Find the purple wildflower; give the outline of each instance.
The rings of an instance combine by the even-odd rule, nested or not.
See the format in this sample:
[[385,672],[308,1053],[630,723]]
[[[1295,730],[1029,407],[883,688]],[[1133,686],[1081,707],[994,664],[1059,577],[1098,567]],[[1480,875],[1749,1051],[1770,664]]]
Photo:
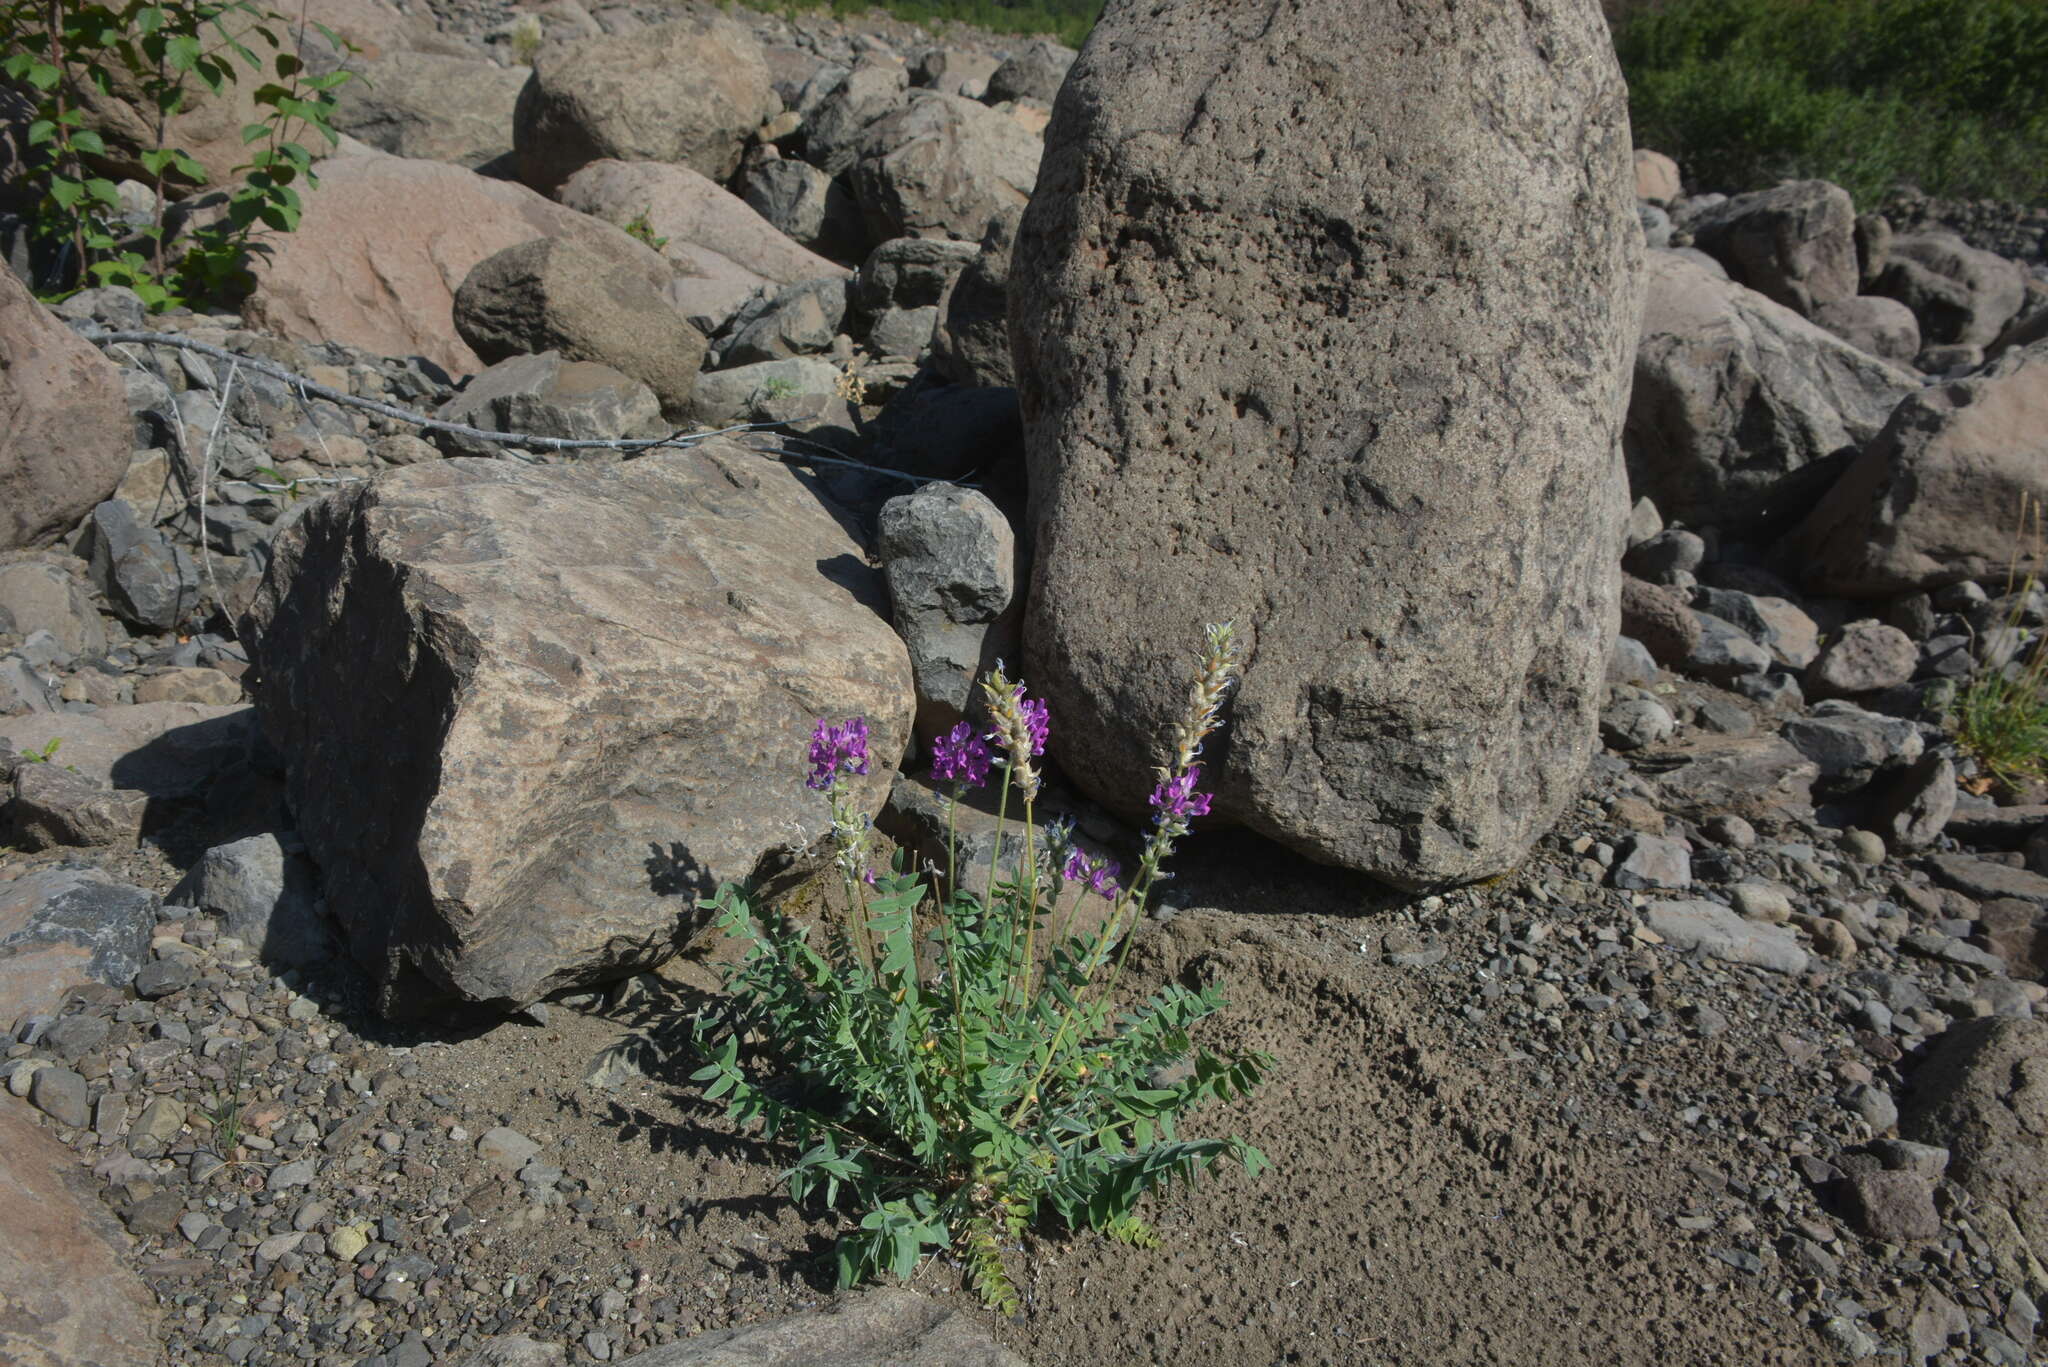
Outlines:
[[992,756],[988,746],[975,734],[971,725],[963,721],[935,741],[933,748],[933,773],[935,778],[956,780],[969,787],[979,787],[987,781],[990,773]]
[[1117,862],[1092,858],[1078,847],[1069,851],[1061,872],[1062,879],[1070,883],[1083,883],[1090,890],[1103,897],[1113,900],[1118,896],[1120,889],[1116,880],[1121,868]]
[[1031,753],[1034,757],[1043,755],[1049,732],[1049,708],[1046,700],[1024,698],[1021,683],[1018,692],[1019,711],[1027,727],[1031,742]]
[[1157,809],[1161,821],[1182,820],[1206,815],[1210,812],[1211,794],[1194,792],[1194,786],[1199,779],[1201,766],[1191,766],[1159,784],[1149,798],[1150,805]]
[[815,790],[826,790],[842,771],[862,776],[869,772],[868,740],[869,726],[864,717],[854,717],[836,725],[820,720],[816,723],[808,753],[811,772],[806,785]]
[[1090,873],[1090,860],[1082,849],[1075,847],[1068,852],[1060,877],[1069,882],[1078,882],[1086,880]]

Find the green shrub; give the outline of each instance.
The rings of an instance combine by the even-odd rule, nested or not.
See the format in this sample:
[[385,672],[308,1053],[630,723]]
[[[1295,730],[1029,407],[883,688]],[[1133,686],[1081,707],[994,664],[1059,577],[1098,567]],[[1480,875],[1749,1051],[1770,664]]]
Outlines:
[[2048,5],[2032,0],[1673,0],[1660,6],[1625,8],[1614,21],[1617,52],[1627,76],[1636,143],[1674,155],[1701,189],[1744,190],[1794,176],[1832,179],[1868,205],[1903,184],[1937,195],[2037,202],[2048,198],[2048,63]]
[[[346,70],[312,76],[289,46],[290,21],[247,0],[133,0],[111,5],[79,0],[0,0],[0,73],[34,105],[26,138],[40,200],[34,226],[40,236],[56,245],[61,260],[55,292],[97,285],[128,285],[153,309],[208,299],[228,299],[248,284],[246,257],[263,249],[262,234],[294,230],[302,213],[301,186],[313,186],[313,151],[297,140],[309,132],[334,145],[339,138],[329,124],[335,89],[350,78]],[[248,154],[217,213],[173,243],[166,236],[165,191],[171,185],[204,186],[206,171],[191,155],[167,141],[169,123],[199,88],[216,95],[253,76],[259,118],[241,130]],[[141,97],[138,112],[149,122],[155,143],[138,157],[156,195],[152,220],[138,230],[123,224],[116,181],[102,170],[110,151],[78,108],[84,92],[115,98],[117,74]],[[267,64],[250,45],[258,39],[277,50]],[[314,25],[338,49],[348,46],[329,29]]]
[[[1190,1052],[1189,1027],[1223,1006],[1217,989],[1168,985],[1137,1007],[1119,1013],[1117,990],[1133,927],[1188,820],[1209,810],[1196,759],[1233,678],[1234,655],[1229,627],[1212,627],[1202,668],[1152,800],[1156,817],[1134,877],[1120,885],[1117,866],[1087,856],[1056,830],[1050,851],[1035,850],[1032,817],[1048,711],[998,670],[984,685],[1001,762],[965,722],[934,747],[934,776],[972,787],[1002,768],[1002,814],[1022,803],[1024,856],[1013,879],[995,877],[986,903],[959,885],[948,857],[948,895],[936,897],[904,866],[879,876],[869,867],[867,823],[849,801],[844,776],[867,771],[866,722],[819,723],[810,749],[811,785],[830,799],[837,868],[854,914],[814,948],[802,927],[729,884],[704,903],[747,948],[731,978],[732,1010],[693,1027],[707,1098],[726,1098],[730,1114],[801,1150],[786,1175],[793,1198],[852,1207],[859,1224],[837,1240],[838,1280],[847,1286],[884,1271],[906,1278],[926,1251],[957,1248],[984,1300],[1010,1314],[1019,1307],[1002,1251],[1042,1209],[1134,1245],[1157,1242],[1134,1208],[1145,1192],[1174,1178],[1189,1180],[1225,1156],[1257,1174],[1266,1159],[1242,1139],[1183,1139],[1176,1117],[1196,1104],[1246,1095],[1271,1059]],[[1097,932],[1070,933],[1082,895],[1093,892],[1113,907]]]

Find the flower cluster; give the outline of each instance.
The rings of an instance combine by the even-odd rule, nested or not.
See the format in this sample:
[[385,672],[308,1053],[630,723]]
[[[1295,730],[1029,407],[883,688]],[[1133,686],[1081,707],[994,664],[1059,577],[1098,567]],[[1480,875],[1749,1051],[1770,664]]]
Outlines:
[[1092,858],[1079,848],[1074,846],[1067,854],[1061,875],[1066,882],[1085,884],[1089,890],[1104,898],[1114,901],[1122,890],[1117,880],[1121,868],[1117,861]]
[[935,778],[958,781],[967,787],[978,787],[986,783],[991,769],[992,755],[986,743],[976,735],[972,726],[963,720],[935,741],[933,747],[933,774]]
[[1195,791],[1194,785],[1200,780],[1201,766],[1193,765],[1161,782],[1149,797],[1149,804],[1156,809],[1160,822],[1178,821],[1185,822],[1188,818],[1205,816],[1210,812],[1211,794]]
[[806,783],[811,789],[822,791],[830,788],[841,773],[865,775],[869,772],[868,738],[870,726],[864,717],[854,717],[835,725],[822,719],[816,723],[808,752],[811,770]]
[[1009,681],[1000,662],[982,684],[993,725],[987,740],[1007,750],[1011,780],[1026,803],[1036,799],[1041,777],[1031,759],[1043,754],[1049,732],[1049,708],[1043,699],[1026,699],[1023,684]]

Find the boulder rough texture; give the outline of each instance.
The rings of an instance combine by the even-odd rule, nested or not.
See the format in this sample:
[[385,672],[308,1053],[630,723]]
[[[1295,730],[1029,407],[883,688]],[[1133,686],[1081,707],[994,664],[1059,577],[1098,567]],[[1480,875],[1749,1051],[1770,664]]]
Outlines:
[[1800,472],[1821,459],[1862,445],[1879,431],[1900,399],[1918,385],[1917,377],[1879,360],[1779,305],[1716,274],[1711,266],[1680,252],[1650,251],[1648,257],[1649,286],[1624,437],[1630,487],[1635,496],[1649,496],[1666,519],[1746,530],[1799,515],[1822,491]]
[[39,751],[57,741],[54,761],[107,788],[140,790],[159,803],[197,796],[223,770],[247,758],[254,732],[252,707],[163,701],[102,707],[90,714],[58,714],[0,719],[0,746],[19,752]]
[[157,1298],[133,1269],[133,1250],[100,1196],[96,1183],[69,1148],[13,1107],[0,1109],[0,1228],[8,1233],[0,1248],[0,1361],[25,1367],[135,1367],[159,1358]]
[[125,387],[119,369],[37,302],[11,271],[0,270],[0,551],[51,543],[113,492],[128,469],[132,446]]
[[[567,361],[556,351],[513,356],[474,376],[464,390],[437,411],[437,418],[483,429],[574,440],[598,440],[665,435],[661,406],[653,391],[636,379],[610,367],[590,361]],[[448,454],[496,458],[503,447],[457,433],[442,431],[435,434]]]
[[1010,268],[1017,222],[1010,214],[993,218],[981,241],[978,255],[948,286],[939,303],[939,323],[933,339],[932,364],[939,373],[956,384],[992,387],[1013,387],[1015,382],[1008,331],[1007,308]]
[[660,250],[678,276],[667,289],[684,314],[708,334],[759,288],[848,274],[844,268],[793,241],[741,200],[686,166],[604,160],[582,167],[558,192],[563,205],[620,227],[642,217],[655,237],[668,239]]
[[1898,1129],[1903,1138],[1949,1149],[1948,1177],[1981,1202],[2007,1208],[2039,1258],[2048,1259],[2048,1021],[1990,1017],[1959,1022],[1938,1041],[1928,1058],[1915,1070]]
[[2037,508],[2048,498],[2048,341],[2009,353],[1975,378],[1928,388],[1901,402],[1888,423],[1807,517],[1792,540],[1810,590],[1856,598],[1889,597],[2002,574],[2016,558],[2021,572],[2043,572],[2038,546],[2019,539],[2019,510],[2029,498]]
[[147,961],[160,898],[146,890],[117,882],[95,870],[58,868],[33,872],[0,887],[0,1015],[10,1023],[25,1015],[56,1012],[68,988],[90,982],[124,988]]
[[1025,677],[1050,698],[1059,761],[1089,793],[1128,814],[1143,812],[1158,739],[1181,713],[1204,622],[1235,619],[1251,659],[1232,709],[1228,745],[1205,775],[1224,812],[1303,853],[1411,889],[1455,883],[1508,869],[1575,791],[1593,745],[1606,651],[1615,630],[1624,499],[1615,450],[1639,305],[1639,254],[1623,88],[1597,4],[1558,0],[1453,17],[1443,2],[1384,12],[1323,0],[1271,12],[1178,0],[1110,9],[1066,80],[1013,257],[1010,332],[1028,439],[1035,551]]
[[898,629],[909,649],[918,693],[918,733],[927,739],[948,729],[976,709],[976,681],[1000,659],[1014,658],[1021,607],[1018,546],[1006,517],[983,493],[937,482],[887,501],[879,515],[878,542]]
[[319,908],[315,870],[293,841],[289,851],[274,833],[265,833],[208,849],[165,899],[169,907],[192,907],[221,918],[223,929],[249,946],[267,964],[280,968],[307,966],[327,958],[332,948]]
[[991,104],[1005,101],[1028,100],[1051,105],[1077,55],[1074,50],[1046,39],[1038,39],[1029,42],[1005,59],[988,78],[984,98]]
[[1908,307],[1893,299],[1869,296],[1857,296],[1832,302],[1816,308],[1811,316],[1818,325],[1869,354],[1898,365],[1910,365],[1922,348],[1918,321]]
[[612,244],[609,250],[574,241],[541,238],[505,249],[479,263],[456,292],[453,311],[457,330],[482,360],[490,364],[518,356],[558,350],[566,360],[593,362],[612,368],[646,384],[671,416],[685,415],[706,339],[663,294],[672,276],[665,262],[644,244],[628,242],[637,252]]
[[873,239],[880,241],[907,236],[943,237],[978,243],[993,217],[1022,208],[1032,193],[1039,166],[1041,141],[1004,114],[973,101],[932,91],[917,91],[903,108],[882,118],[862,133],[858,158],[850,171],[851,183]]
[[459,166],[372,154],[337,158],[319,164],[320,186],[305,193],[306,213],[297,231],[273,238],[271,254],[255,264],[256,288],[243,307],[249,326],[298,342],[340,342],[384,356],[419,355],[457,376],[477,372],[484,365],[455,329],[453,295],[477,264],[501,250],[539,238],[580,240],[611,256],[641,246],[616,228],[551,202],[521,185],[484,177]]
[[2026,300],[2026,276],[2019,264],[1967,244],[1950,232],[1931,232],[1894,237],[1887,252],[1887,263],[1872,291],[1904,302],[1917,317],[1925,344],[1985,347],[1997,340],[2007,323],[2019,313]]
[[1688,222],[1697,246],[1722,262],[1735,280],[1810,318],[1819,306],[1855,296],[1860,279],[1854,238],[1855,212],[1848,192],[1823,180],[1787,182],[1767,190],[1735,196]]
[[723,15],[708,14],[542,49],[516,105],[513,130],[520,179],[535,189],[550,194],[586,163],[606,158],[679,163],[722,183],[736,170],[747,137],[780,108],[760,46],[748,31]]
[[528,74],[522,69],[502,67],[495,63],[416,52],[398,52],[367,65],[359,77],[340,86],[332,121],[335,128],[381,150],[402,157],[448,162],[474,169],[511,153],[513,111]]
[[291,762],[288,784],[303,841],[325,876],[328,912],[377,983],[385,1012],[415,1014],[448,999],[517,1006],[571,984],[607,981],[663,960],[692,929],[692,901],[726,880],[773,874],[827,827],[824,805],[804,787],[803,749],[815,719],[865,715],[873,726],[871,777],[855,782],[855,803],[878,809],[909,734],[913,693],[908,654],[883,619],[884,588],[836,512],[794,472],[725,440],[614,465],[527,467],[500,461],[455,460],[412,467],[318,504],[285,534],[243,629],[263,681],[258,697],[266,729]]

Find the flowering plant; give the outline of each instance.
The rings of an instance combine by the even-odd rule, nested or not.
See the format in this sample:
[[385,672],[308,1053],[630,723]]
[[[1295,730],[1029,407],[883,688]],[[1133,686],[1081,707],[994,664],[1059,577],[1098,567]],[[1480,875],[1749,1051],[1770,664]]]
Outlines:
[[[838,1280],[847,1286],[885,1270],[907,1278],[925,1252],[958,1249],[983,1300],[1008,1314],[1020,1308],[1001,1253],[1042,1210],[1134,1245],[1156,1246],[1156,1235],[1133,1211],[1143,1194],[1175,1177],[1188,1181],[1225,1156],[1257,1175],[1267,1160],[1243,1139],[1182,1139],[1175,1119],[1193,1105],[1248,1094],[1272,1060],[1261,1054],[1221,1056],[1192,1050],[1187,1029],[1224,1005],[1218,990],[1170,985],[1119,1014],[1116,993],[1135,923],[1190,817],[1206,814],[1210,797],[1198,791],[1200,741],[1215,728],[1236,664],[1231,628],[1210,627],[1202,667],[1151,801],[1156,813],[1133,876],[1079,849],[1056,827],[1040,851],[1033,817],[1050,715],[999,667],[982,685],[993,727],[985,736],[963,722],[934,745],[933,773],[954,785],[943,897],[902,864],[879,877],[867,867],[866,825],[852,809],[844,779],[867,771],[865,722],[818,723],[810,751],[811,784],[832,802],[836,865],[855,913],[815,948],[803,928],[729,883],[705,903],[748,948],[731,976],[731,1008],[693,1025],[707,1098],[726,1098],[729,1114],[801,1149],[786,1177],[794,1198],[855,1206],[861,1218],[837,1243]],[[993,876],[986,900],[955,879],[953,821],[961,789],[983,785],[1000,769],[998,850],[1013,793],[1022,804],[1024,856],[1014,877]],[[1112,906],[1094,933],[1071,933],[1080,898],[1091,892]]]

